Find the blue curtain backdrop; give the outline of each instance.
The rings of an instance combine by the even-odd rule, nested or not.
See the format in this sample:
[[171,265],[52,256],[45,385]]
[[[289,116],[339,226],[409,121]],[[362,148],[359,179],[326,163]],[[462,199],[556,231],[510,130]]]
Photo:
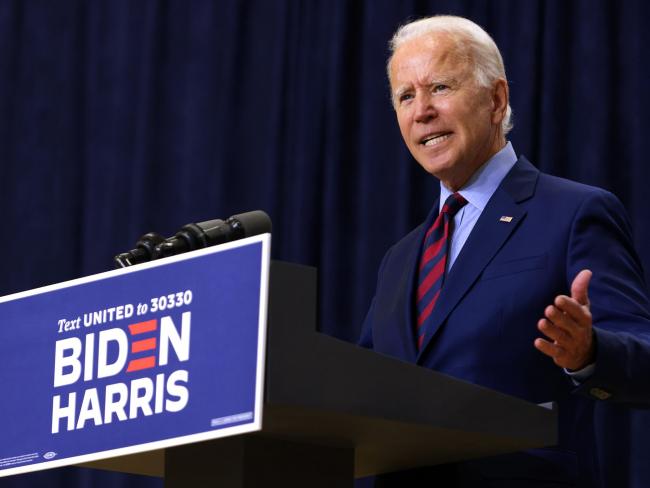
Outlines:
[[[0,0],[0,219],[4,229],[0,243],[0,291],[2,295],[110,269],[112,255],[130,248],[146,230],[170,235],[185,223],[225,217],[245,210],[265,209],[274,220],[273,258],[316,266],[319,270],[321,330],[354,341],[374,288],[377,266],[386,249],[424,218],[437,194],[437,182],[417,166],[403,146],[390,104],[385,69],[388,39],[399,23],[425,15],[444,12],[466,16],[487,28],[503,51],[510,84],[516,127],[510,135],[516,150],[547,172],[607,188],[617,194],[628,209],[647,276],[650,269],[650,170],[646,153],[649,134],[650,3],[645,0],[426,0],[87,0]],[[162,486],[160,481],[68,468],[49,472],[1,479],[0,487]],[[646,412],[621,410],[620,415],[629,418],[630,431],[609,432],[613,442],[629,439],[629,480],[617,480],[612,486],[650,486],[650,473],[646,462],[650,416]]]

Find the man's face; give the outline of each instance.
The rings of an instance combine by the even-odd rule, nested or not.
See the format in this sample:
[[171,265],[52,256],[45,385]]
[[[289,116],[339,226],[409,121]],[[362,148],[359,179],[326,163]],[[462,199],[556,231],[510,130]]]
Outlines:
[[401,133],[412,155],[425,170],[438,178],[452,191],[460,189],[478,168],[503,147],[505,140],[501,133],[500,126],[507,104],[507,86],[505,80],[500,80],[491,88],[479,87],[475,80],[473,63],[457,49],[453,41],[443,34],[434,34],[413,39],[400,46],[394,54],[390,66],[392,96]]

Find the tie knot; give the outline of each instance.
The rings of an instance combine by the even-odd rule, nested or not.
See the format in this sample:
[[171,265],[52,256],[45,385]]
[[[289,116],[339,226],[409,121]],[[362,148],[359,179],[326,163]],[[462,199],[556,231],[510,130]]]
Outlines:
[[456,192],[450,195],[445,202],[441,211],[443,213],[448,215],[452,217],[468,202],[463,196]]

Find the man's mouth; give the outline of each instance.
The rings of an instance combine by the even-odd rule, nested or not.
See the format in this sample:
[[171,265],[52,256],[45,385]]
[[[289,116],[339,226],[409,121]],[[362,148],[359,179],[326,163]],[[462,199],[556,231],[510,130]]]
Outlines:
[[420,144],[427,146],[433,146],[443,142],[451,137],[451,133],[444,133],[440,134],[434,134],[426,136],[421,140]]

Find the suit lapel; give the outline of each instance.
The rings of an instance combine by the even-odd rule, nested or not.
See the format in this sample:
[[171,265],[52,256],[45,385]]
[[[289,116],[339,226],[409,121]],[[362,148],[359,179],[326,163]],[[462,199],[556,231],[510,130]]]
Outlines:
[[432,327],[428,330],[418,357],[418,362],[425,352],[428,345],[435,336],[446,319],[472,286],[485,268],[525,217],[527,211],[518,204],[532,196],[539,172],[522,157],[506,177],[489,201],[466,242],[446,279],[432,317]]

